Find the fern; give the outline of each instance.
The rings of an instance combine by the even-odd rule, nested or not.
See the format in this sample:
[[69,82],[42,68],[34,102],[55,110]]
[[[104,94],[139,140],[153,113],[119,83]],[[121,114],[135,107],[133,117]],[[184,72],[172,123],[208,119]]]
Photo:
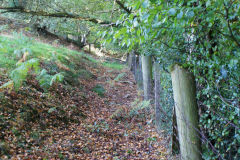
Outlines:
[[13,81],[10,81],[6,83],[1,86],[0,87],[0,92],[4,90],[5,89],[6,89],[10,92],[11,92],[14,86],[14,85]]
[[29,71],[33,69],[33,71],[38,72],[40,67],[39,66],[39,60],[37,59],[31,59],[25,62],[21,62],[16,64],[18,67],[11,72],[10,77],[13,81],[14,83],[14,87],[17,91],[20,88],[24,80],[25,81],[27,77]]
[[136,103],[138,104],[134,106],[129,113],[129,114],[131,117],[135,116],[139,114],[139,111],[143,111],[142,110],[150,108],[150,101],[142,101],[138,103]]
[[21,48],[23,49],[18,49],[14,50],[14,56],[15,54],[16,58],[21,59],[22,58],[26,59],[26,55],[31,55],[32,54],[32,50],[28,48]]
[[14,36],[16,38],[17,46],[29,46],[33,44],[33,39],[25,36],[23,35],[25,34],[21,33],[14,32],[13,34],[13,38]]
[[44,89],[48,89],[50,87],[51,75],[50,76],[44,68],[37,77],[37,79],[39,82],[40,87]]
[[15,51],[14,49],[14,54],[19,60],[23,55],[23,54],[21,50],[16,49]]
[[114,80],[114,81],[118,81],[123,78],[126,74],[127,73],[122,73],[118,74],[118,75]]
[[139,115],[140,111],[142,111],[146,109],[150,108],[151,104],[150,106],[150,101],[141,101],[138,99],[136,99],[132,104],[132,108],[129,109],[125,107],[124,106],[116,110],[110,117],[112,119],[127,118],[131,118]]
[[118,109],[110,116],[110,119],[117,119],[121,117],[124,117],[125,113],[126,115],[125,108],[122,107]]
[[61,74],[63,73],[58,73],[52,76],[53,75],[48,74],[46,70],[44,68],[37,77],[37,81],[38,80],[41,87],[46,90],[50,87],[55,83],[62,82],[64,78],[65,77]]
[[56,75],[52,76],[50,83],[50,85],[51,87],[54,83],[61,82],[63,81],[64,77],[62,74],[63,73],[57,73],[59,74],[54,74]]
[[96,85],[93,89],[92,87],[92,91],[93,91],[99,95],[100,97],[104,97],[105,90],[103,86],[98,84],[99,85]]

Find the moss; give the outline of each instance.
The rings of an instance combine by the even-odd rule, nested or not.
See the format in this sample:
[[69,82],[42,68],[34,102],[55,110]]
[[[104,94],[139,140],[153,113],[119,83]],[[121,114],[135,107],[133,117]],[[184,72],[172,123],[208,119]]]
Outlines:
[[175,63],[173,64],[168,68],[170,68],[170,72],[172,72],[175,68],[177,66],[181,66],[181,64],[179,63]]

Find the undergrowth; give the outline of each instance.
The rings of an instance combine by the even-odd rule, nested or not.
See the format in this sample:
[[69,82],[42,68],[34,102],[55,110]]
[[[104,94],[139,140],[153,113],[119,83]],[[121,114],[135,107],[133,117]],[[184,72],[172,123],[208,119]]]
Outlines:
[[121,107],[114,112],[110,117],[111,119],[122,120],[127,119],[131,119],[135,117],[136,118],[141,119],[146,117],[149,112],[151,108],[151,106],[150,101],[143,101],[139,99],[134,99],[136,100],[132,103],[130,108],[125,107]]
[[[1,131],[0,136],[0,155],[11,155],[11,145],[17,148],[26,148],[30,149],[32,146],[40,144],[46,134],[49,127],[67,126],[70,123],[78,123],[81,121],[81,117],[86,118],[83,107],[87,101],[84,95],[85,90],[81,80],[85,79],[86,80],[95,79],[96,77],[88,68],[97,68],[101,66],[100,62],[85,54],[62,47],[57,48],[50,45],[38,42],[31,38],[26,37],[22,34],[13,33],[13,38],[11,38],[0,36],[0,122],[0,127]],[[10,141],[4,137],[11,136],[14,140]],[[27,142],[25,137],[30,137],[31,143]]]

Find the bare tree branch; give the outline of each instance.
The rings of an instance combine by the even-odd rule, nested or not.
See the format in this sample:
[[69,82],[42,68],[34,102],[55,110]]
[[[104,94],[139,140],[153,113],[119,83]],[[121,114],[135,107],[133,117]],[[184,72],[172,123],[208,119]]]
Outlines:
[[126,7],[125,7],[123,3],[118,0],[116,0],[116,3],[124,10],[129,14],[131,14],[131,10],[130,10]]
[[0,10],[4,10],[4,11],[0,13],[14,12],[18,12],[21,13],[30,14],[36,16],[50,17],[61,18],[69,18],[78,20],[83,21],[88,21],[96,24],[108,26],[116,26],[115,23],[107,21],[103,21],[95,18],[86,17],[82,17],[76,14],[69,13],[63,12],[54,13],[50,13],[43,11],[36,11],[28,10],[22,7],[0,7]]

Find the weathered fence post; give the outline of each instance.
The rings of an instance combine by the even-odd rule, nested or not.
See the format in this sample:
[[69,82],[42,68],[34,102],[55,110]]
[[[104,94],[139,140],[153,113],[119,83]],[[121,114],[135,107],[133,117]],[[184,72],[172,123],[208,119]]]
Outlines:
[[138,58],[138,85],[140,89],[143,89],[143,77],[142,68],[142,64],[141,55],[139,55]]
[[173,66],[171,73],[173,89],[174,98],[177,123],[177,127],[179,135],[180,150],[181,154],[181,158],[184,160],[200,160],[201,158],[201,149],[200,140],[198,132],[199,131],[198,124],[198,109],[196,99],[196,89],[195,82],[193,74],[192,74],[188,72],[180,66],[176,64],[176,65]]
[[132,72],[134,76],[135,79],[136,70],[136,66],[135,68],[136,64],[136,56],[134,50],[131,54],[132,58],[131,68],[130,69]]
[[151,99],[152,81],[152,61],[151,56],[142,55],[142,66],[143,80],[144,96],[144,100],[149,100]]
[[160,70],[159,72],[160,65],[157,60],[155,60],[154,65],[154,78],[155,90],[154,88],[155,92],[155,122],[156,128],[158,132],[161,130],[161,121],[162,123],[161,117],[161,113],[162,115],[161,111],[160,106],[161,108],[160,103],[160,94],[161,90],[160,77]]

